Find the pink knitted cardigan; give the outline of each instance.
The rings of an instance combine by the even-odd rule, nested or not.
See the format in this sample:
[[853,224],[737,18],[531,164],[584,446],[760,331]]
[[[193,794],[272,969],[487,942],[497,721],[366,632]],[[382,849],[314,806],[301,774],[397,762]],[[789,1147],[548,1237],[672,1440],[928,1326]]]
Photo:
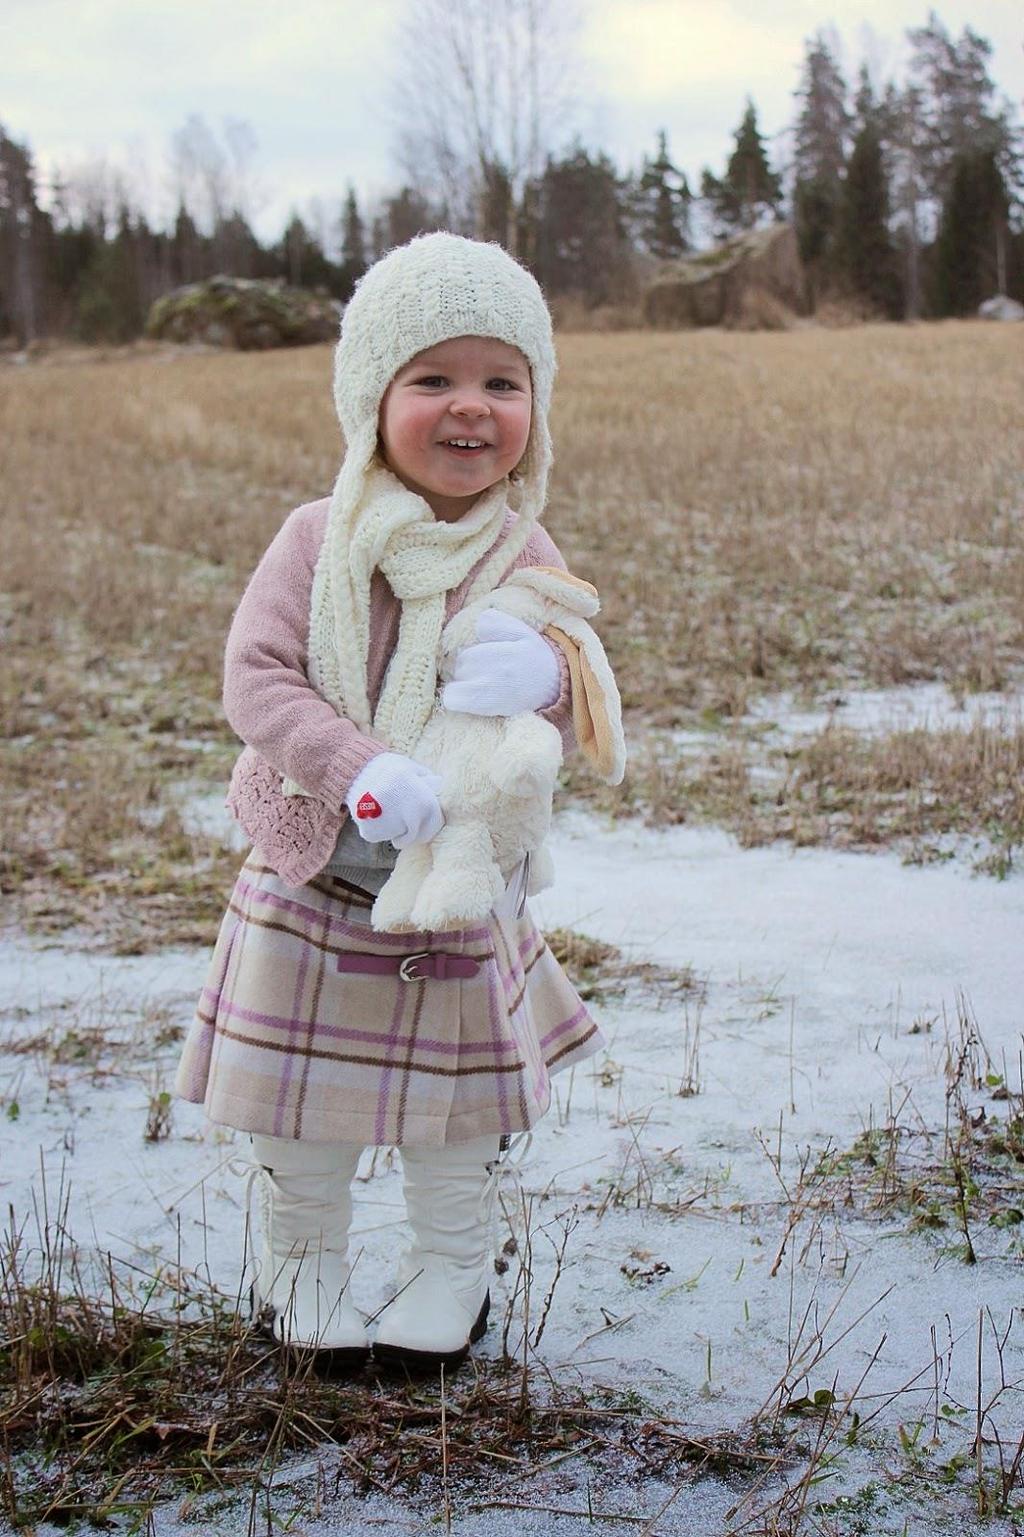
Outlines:
[[[314,690],[306,673],[310,595],[314,570],[324,536],[329,499],[301,505],[291,513],[261,559],[236,610],[226,644],[223,702],[228,722],[247,746],[234,766],[227,804],[260,853],[287,884],[301,885],[318,873],[329,860],[348,814],[343,801],[361,767],[388,747],[360,730]],[[367,667],[369,698],[374,708],[398,634],[401,607],[382,572],[376,570],[371,581],[370,636]],[[559,728],[566,752],[574,745],[569,673],[562,651],[552,643],[561,665],[561,691],[556,703],[539,713]],[[566,570],[565,562],[548,534],[539,526],[509,568],[544,564]],[[482,560],[447,597],[446,620],[460,609]],[[308,797],[285,797],[281,790],[282,775],[302,785]],[[503,544],[516,519],[510,511],[496,542]]]

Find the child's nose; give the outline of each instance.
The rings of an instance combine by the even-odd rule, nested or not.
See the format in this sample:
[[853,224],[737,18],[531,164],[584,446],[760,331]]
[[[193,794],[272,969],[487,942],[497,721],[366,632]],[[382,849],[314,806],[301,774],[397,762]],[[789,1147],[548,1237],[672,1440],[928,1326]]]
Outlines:
[[451,406],[452,414],[462,417],[482,417],[490,414],[489,404],[483,396],[467,393],[459,396]]

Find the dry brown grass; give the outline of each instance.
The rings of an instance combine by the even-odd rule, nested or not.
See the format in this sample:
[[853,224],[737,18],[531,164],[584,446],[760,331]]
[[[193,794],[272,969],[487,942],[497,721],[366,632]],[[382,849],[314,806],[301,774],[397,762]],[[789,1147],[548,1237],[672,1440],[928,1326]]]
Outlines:
[[[584,1468],[588,1488],[600,1499],[658,1477],[688,1486],[706,1472],[749,1482],[767,1470],[779,1475],[796,1460],[790,1439],[755,1418],[731,1430],[710,1431],[661,1414],[636,1393],[583,1381],[574,1365],[553,1370],[536,1357],[561,1265],[560,1257],[539,1314],[530,1311],[532,1228],[505,1251],[515,1256],[519,1274],[505,1302],[500,1357],[474,1359],[450,1378],[402,1378],[373,1368],[345,1379],[319,1375],[316,1356],[283,1350],[241,1319],[239,1301],[169,1262],[152,1273],[139,1265],[81,1251],[68,1229],[69,1187],[45,1187],[32,1213],[0,1230],[0,1519],[31,1532],[41,1523],[154,1532],[157,1507],[178,1496],[178,1516],[207,1529],[219,1516],[241,1532],[292,1529],[280,1505],[300,1490],[302,1515],[312,1519],[340,1495],[381,1493],[441,1507],[435,1519],[450,1529],[452,1496],[469,1509],[499,1508],[531,1492],[531,1480],[568,1461]],[[302,1453],[315,1454],[312,1468],[297,1461]]]
[[[1002,688],[1018,676],[1024,643],[1024,503],[1019,446],[1024,426],[1024,369],[1015,328],[968,323],[906,328],[877,325],[837,332],[802,328],[780,335],[622,333],[563,336],[554,428],[558,457],[547,523],[572,566],[602,590],[604,633],[634,729],[736,720],[753,696],[787,686],[802,692],[940,678],[959,691]],[[219,658],[232,607],[259,555],[291,506],[329,491],[341,449],[331,402],[329,348],[241,356],[144,349],[92,357],[47,354],[32,366],[0,368],[4,561],[0,613],[5,659],[0,685],[3,887],[22,914],[55,928],[76,917],[125,949],[164,937],[209,938],[235,858],[184,831],[167,796],[173,786],[223,784],[233,745],[219,714]],[[713,743],[712,765],[675,764],[672,797],[685,791],[688,814],[719,816],[754,840],[770,825],[750,797],[747,749],[726,737]],[[826,774],[818,752],[791,781],[803,799]],[[833,820],[802,816],[806,836],[831,836]],[[983,831],[985,806],[970,812]]]
[[545,940],[583,999],[604,1001],[610,997],[620,997],[631,991],[664,1004],[670,1004],[684,998],[703,998],[706,986],[691,967],[673,967],[626,958],[618,947],[571,929],[560,927],[545,932]]
[[669,738],[655,734],[643,739],[623,791],[593,786],[578,763],[567,771],[568,786],[609,814],[627,808],[657,826],[711,821],[728,828],[746,848],[783,838],[797,846],[825,845],[862,851],[893,846],[910,863],[930,863],[967,853],[977,871],[1004,878],[1019,862],[1024,839],[1024,726],[978,721],[968,728],[908,728],[866,737],[847,727],[828,725],[796,746],[769,748],[756,733],[738,726],[712,734],[706,746],[684,752]]
[[979,722],[969,729],[901,730],[871,741],[848,729],[826,730],[795,754],[776,804],[781,818],[780,831],[803,843],[836,842],[861,848],[899,842],[910,858],[921,862],[943,857],[949,835],[981,836],[987,845],[979,866],[1001,876],[1009,873],[1017,850],[1024,841],[1024,727],[1006,730]]
[[604,629],[629,703],[665,723],[686,723],[694,707],[740,714],[750,696],[766,689],[895,683],[938,677],[968,689],[1000,687],[1021,660],[1024,631],[1024,484],[1019,446],[1024,425],[1024,364],[1017,336],[979,323],[912,328],[873,326],[838,333],[806,329],[782,335],[691,334],[572,338],[564,345],[555,430],[559,461],[548,523],[574,568],[597,583],[604,599]]

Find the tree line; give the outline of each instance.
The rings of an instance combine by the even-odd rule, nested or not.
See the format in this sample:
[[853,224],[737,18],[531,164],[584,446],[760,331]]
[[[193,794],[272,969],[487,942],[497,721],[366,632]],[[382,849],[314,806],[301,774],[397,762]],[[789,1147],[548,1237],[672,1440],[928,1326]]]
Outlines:
[[[423,161],[397,190],[362,210],[350,185],[333,211],[315,200],[304,218],[294,211],[279,238],[263,244],[254,233],[249,209],[254,138],[245,123],[227,122],[222,143],[199,117],[191,117],[172,142],[177,212],[167,228],[154,228],[123,180],[55,176],[47,206],[41,206],[31,150],[0,126],[0,332],[23,344],[42,334],[124,342],[140,334],[151,302],[169,289],[217,274],[279,279],[346,299],[367,265],[392,246],[438,226],[500,241],[529,265],[552,298],[573,295],[589,308],[631,302],[659,261],[683,257],[701,245],[783,218],[792,219],[807,272],[811,308],[836,299],[890,318],[972,314],[981,300],[999,291],[1024,298],[1023,167],[1021,133],[1009,103],[999,99],[990,71],[991,44],[968,26],[954,39],[933,12],[925,26],[910,30],[907,77],[877,88],[865,66],[853,85],[844,78],[833,39],[821,32],[807,41],[791,125],[770,147],[759,127],[756,105],[748,98],[724,167],[704,170],[696,188],[674,162],[664,131],[639,169],[621,174],[607,154],[576,141],[558,152],[540,150],[539,106],[518,138],[531,152],[518,158],[472,117],[485,93],[468,92],[462,115],[473,130],[464,159],[440,130],[434,146],[442,175],[432,177]],[[450,61],[459,79],[472,83],[465,51]],[[465,48],[465,33],[451,29],[452,46]]]

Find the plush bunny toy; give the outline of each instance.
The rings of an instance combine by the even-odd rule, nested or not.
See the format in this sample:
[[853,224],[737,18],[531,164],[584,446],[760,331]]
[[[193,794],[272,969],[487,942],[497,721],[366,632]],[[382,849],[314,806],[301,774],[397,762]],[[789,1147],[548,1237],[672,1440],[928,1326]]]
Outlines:
[[[532,711],[505,717],[488,717],[447,710],[437,705],[414,749],[414,759],[443,776],[439,797],[446,824],[432,840],[402,849],[394,870],[375,901],[371,920],[378,931],[435,931],[461,927],[486,917],[529,855],[524,895],[550,886],[554,871],[544,842],[549,829],[554,788],[562,758],[561,736],[554,726]],[[478,620],[486,610],[497,610],[547,632],[565,650],[573,682],[574,723],[579,745],[608,783],[621,782],[625,760],[619,696],[601,644],[587,620],[600,606],[593,586],[555,568],[532,567],[517,570],[506,583],[456,615],[443,632],[440,674],[443,683],[451,678],[457,651],[474,639]]]

